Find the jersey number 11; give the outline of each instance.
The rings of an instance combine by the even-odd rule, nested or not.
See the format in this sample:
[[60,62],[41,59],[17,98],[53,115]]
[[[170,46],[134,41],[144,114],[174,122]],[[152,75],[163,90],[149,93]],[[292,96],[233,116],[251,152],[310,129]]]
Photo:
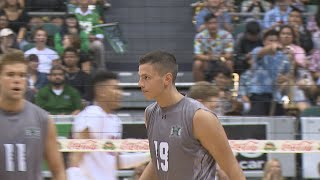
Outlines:
[[[16,145],[12,144],[4,144],[5,152],[5,159],[6,171],[15,171],[15,155],[17,155],[17,162],[18,166],[17,170],[20,171],[25,171],[27,170],[26,161],[26,144],[14,144]],[[15,153],[15,145],[17,150],[17,153]]]

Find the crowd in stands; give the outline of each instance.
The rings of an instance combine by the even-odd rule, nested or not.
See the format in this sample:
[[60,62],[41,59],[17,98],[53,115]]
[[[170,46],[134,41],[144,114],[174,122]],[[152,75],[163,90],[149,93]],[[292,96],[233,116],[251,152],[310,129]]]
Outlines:
[[[192,71],[195,81],[210,81],[219,88],[219,101],[223,101],[219,115],[251,115],[255,116],[286,115],[294,110],[296,114],[318,104],[319,88],[320,82],[319,75],[320,71],[319,66],[320,59],[319,42],[320,12],[319,3],[312,7],[317,7],[318,11],[311,13],[310,8],[311,0],[276,0],[272,1],[266,0],[246,0],[242,1],[222,0],[205,0],[195,3],[194,24],[197,33],[194,40],[194,59]],[[235,77],[239,77],[240,81],[238,83]]]
[[[218,104],[215,111],[218,115],[285,115],[287,109],[294,108],[301,111],[318,104],[318,87],[320,83],[320,8],[313,14],[308,11],[311,0],[201,0],[194,4],[198,7],[193,19],[196,32],[194,42],[194,61],[192,69],[194,81],[207,81],[213,83],[218,89]],[[4,0],[0,6],[0,55],[14,49],[24,50],[26,58],[29,62],[29,71],[28,82],[29,86],[28,99],[44,108],[53,114],[67,114],[76,112],[83,107],[75,107],[68,103],[59,103],[71,99],[85,106],[89,100],[87,88],[90,84],[91,73],[99,69],[106,69],[106,61],[104,40],[105,36],[104,32],[98,25],[104,23],[104,9],[112,5],[106,0],[71,0],[67,2],[63,1],[52,1],[51,11],[60,10],[66,12],[66,16],[31,16],[29,12],[35,8],[39,11],[47,11],[51,1],[46,4],[38,4],[25,0]],[[238,86],[235,85],[235,76],[239,79]],[[69,112],[56,110],[61,108]]]
[[[105,8],[109,8],[112,5],[106,0],[99,0],[95,1],[89,0],[59,1],[58,0],[45,2],[46,1],[12,0],[3,0],[0,5],[0,55],[13,50],[18,49],[24,51],[26,60],[28,61],[29,72],[28,77],[28,89],[26,98],[48,111],[51,114],[76,114],[89,102],[88,91],[92,73],[99,69],[106,70],[106,63],[104,39],[104,31],[97,25],[104,24],[103,14]],[[55,12],[59,11],[67,15],[61,16],[52,16],[50,12]],[[48,13],[45,15],[32,15],[31,11]]]

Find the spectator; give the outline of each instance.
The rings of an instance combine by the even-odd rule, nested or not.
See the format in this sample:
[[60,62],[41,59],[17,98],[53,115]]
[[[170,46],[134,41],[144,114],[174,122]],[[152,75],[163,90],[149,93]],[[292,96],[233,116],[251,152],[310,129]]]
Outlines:
[[288,23],[289,15],[289,14],[292,10],[292,8],[290,6],[291,0],[277,0],[276,3],[275,7],[267,12],[264,17],[264,27],[267,28],[275,28]]
[[[291,62],[293,68],[291,74],[287,75],[279,75],[278,82],[281,86],[282,92],[281,96],[287,96],[291,102],[301,111],[309,107],[310,103],[307,97],[307,94],[313,94],[314,88],[314,83],[311,75],[306,69],[306,56],[304,50],[299,46],[295,45],[293,41],[296,39],[294,31],[292,27],[288,25],[285,25],[280,28],[279,36],[281,45],[284,47],[283,52],[287,54]],[[290,82],[290,80],[294,82],[294,84]]]
[[[101,63],[104,62],[104,48],[102,44],[94,42],[89,42],[89,38],[87,34],[83,31],[81,29],[77,19],[75,15],[70,14],[66,17],[65,22],[60,32],[55,34],[54,38],[54,42],[55,48],[60,55],[62,55],[65,48],[68,47],[76,48],[80,56],[81,69],[85,71],[85,72],[89,74],[93,69],[93,64],[91,60],[93,58],[87,58],[93,53],[95,57],[99,58],[103,58],[101,59],[96,59],[96,65]],[[66,35],[71,36],[75,41],[73,42],[78,42],[81,44],[75,43],[68,43],[69,40],[64,41],[65,34]]]
[[82,98],[82,99],[89,100],[88,97],[88,90],[91,79],[89,75],[81,70],[79,67],[79,56],[75,48],[66,48],[63,55],[63,63],[66,67],[66,83],[70,85],[78,90]]
[[232,36],[229,32],[222,30],[218,28],[218,21],[217,17],[213,14],[208,14],[205,18],[205,24],[207,29],[202,31],[195,36],[194,45],[194,52],[195,58],[194,56],[193,71],[193,76],[195,81],[200,81],[205,80],[205,71],[211,71],[208,65],[212,65],[213,66],[221,60],[232,70],[233,66],[231,60],[232,60],[233,46],[233,40]]
[[244,71],[248,69],[249,65],[249,61],[251,60],[251,51],[255,48],[261,46],[262,46],[262,41],[261,28],[260,24],[256,21],[252,20],[252,21],[247,22],[244,33],[240,34],[239,35],[236,41],[235,46],[234,72],[235,70],[235,72],[241,75]]
[[306,53],[305,53],[304,49],[297,45],[296,44],[297,37],[296,36],[294,29],[289,25],[284,25],[280,27],[279,34],[279,41],[282,46],[282,50],[284,50],[284,52],[288,53],[290,54],[288,54],[291,59],[296,62],[298,66],[303,67],[303,68],[306,67],[307,63]]
[[[91,95],[94,105],[87,106],[75,119],[73,125],[73,137],[77,139],[120,139],[122,135],[122,128],[121,121],[118,116],[113,113],[120,107],[122,92],[119,85],[116,74],[104,71],[96,74],[93,78],[91,89],[92,94]],[[117,178],[116,174],[118,154],[112,154],[104,152],[91,152],[89,153],[72,153],[70,156],[70,166],[67,170],[68,179],[71,180],[85,179],[104,180],[116,180]]]
[[227,31],[232,32],[233,31],[232,22],[231,16],[229,14],[224,8],[223,3],[224,5],[224,0],[204,0],[205,4],[205,8],[202,9],[195,18],[196,20],[196,28],[197,32],[199,32],[203,31],[206,27],[205,23],[206,23],[204,19],[209,14],[214,14],[217,18],[218,25],[219,29],[223,29]]
[[[278,50],[283,47],[279,44],[279,37],[278,33],[274,30],[269,30],[264,33],[263,38],[263,47],[259,47],[255,48],[252,52],[252,61],[253,59],[252,68],[251,85],[248,93],[250,96],[251,109],[248,115],[259,115],[264,116],[270,114],[271,104],[273,98],[277,100],[276,103],[281,101],[279,98],[277,99],[273,96],[279,91],[275,86],[277,78],[279,74],[285,74],[289,73],[290,66],[291,64],[289,60],[287,55],[283,52]],[[278,111],[274,111],[276,115],[280,115],[284,114],[283,109],[281,109],[282,106],[278,105],[275,109]]]
[[13,30],[17,35],[17,41],[19,44],[24,40],[27,30],[27,23],[29,22],[29,18],[25,10],[23,5],[21,5],[19,0],[5,0],[4,8],[3,10],[6,15],[7,15],[9,23],[9,28]]
[[75,15],[77,18],[79,22],[81,29],[85,32],[86,32],[89,37],[90,43],[90,48],[94,53],[95,57],[94,66],[95,69],[99,68],[100,69],[106,69],[105,56],[106,58],[105,53],[104,49],[105,49],[103,42],[104,37],[104,33],[102,29],[98,27],[93,27],[97,25],[98,25],[102,22],[99,14],[93,11],[88,8],[89,4],[89,0],[78,0],[78,8],[75,9]]
[[[54,37],[54,42],[55,50],[60,54],[58,55],[62,55],[66,45],[63,44],[63,41],[64,37],[66,34],[71,35],[71,34],[74,35],[79,36],[80,42],[80,51],[87,53],[89,49],[89,38],[87,34],[83,31],[81,29],[78,21],[75,15],[68,15],[65,20],[60,32],[56,33]],[[75,47],[73,48],[78,48],[76,47]]]
[[35,47],[25,52],[25,55],[26,57],[30,55],[31,54],[36,54],[39,58],[39,64],[38,71],[44,73],[48,74],[53,64],[54,65],[58,63],[58,61],[59,57],[55,51],[50,49],[46,47],[47,37],[47,32],[41,28],[39,28],[34,31],[34,35]]
[[214,112],[216,112],[216,108],[218,108],[219,100],[219,90],[212,84],[208,82],[204,81],[201,81],[197,82],[190,88],[188,93],[187,96],[192,98],[200,102],[204,105],[210,110]]
[[320,36],[320,4],[318,7],[318,10],[314,17],[311,17],[311,18],[308,23],[308,28],[312,33],[312,37],[314,45],[314,48],[318,50],[320,50],[320,40],[319,42]]
[[89,0],[78,0],[78,8],[75,9],[75,12],[74,12],[79,22],[82,29],[83,30],[89,35],[91,36],[90,38],[94,39],[98,38],[99,39],[103,39],[104,36],[103,33],[102,29],[93,26],[100,24],[102,23],[101,18],[99,14],[93,11],[88,8],[89,4]]
[[297,9],[293,9],[290,13],[289,15],[288,24],[294,28],[296,38],[297,42],[297,45],[299,45],[305,50],[307,54],[309,54],[313,48],[313,45],[312,36],[309,30],[304,26],[303,19],[301,11]]
[[[271,6],[272,5],[268,2],[264,0],[243,0],[241,4],[241,12],[244,13],[252,13],[253,15],[261,13],[264,13],[270,10]],[[258,15],[258,19],[260,19],[260,16]]]
[[11,29],[5,28],[0,31],[0,54],[2,54],[6,53],[10,50],[14,49],[18,49],[18,46],[15,40],[15,36],[14,32]]
[[69,85],[65,83],[65,73],[64,69],[60,66],[53,66],[50,71],[50,73],[48,76],[49,84],[39,90],[35,98],[35,103],[41,107],[46,110],[51,114],[63,115],[75,115],[79,113],[82,106],[81,103],[81,98],[79,92],[75,89]]
[[47,75],[38,71],[39,60],[37,55],[33,54],[32,54],[27,57],[28,64],[28,86],[31,91],[32,89],[32,92],[37,93],[39,89],[40,89],[46,85],[48,84],[48,82]]
[[264,171],[263,178],[262,180],[282,180],[284,179],[282,175],[282,170],[280,161],[276,159],[272,159],[268,161],[267,161],[264,167]]
[[217,87],[218,88],[219,98],[218,107],[217,107],[215,112],[219,115],[224,115],[228,112],[233,110],[232,107],[233,106],[232,99],[232,95],[231,91],[232,87],[232,77],[230,69],[223,64],[222,63],[218,63],[217,65],[216,63],[216,69],[211,75],[213,85]]

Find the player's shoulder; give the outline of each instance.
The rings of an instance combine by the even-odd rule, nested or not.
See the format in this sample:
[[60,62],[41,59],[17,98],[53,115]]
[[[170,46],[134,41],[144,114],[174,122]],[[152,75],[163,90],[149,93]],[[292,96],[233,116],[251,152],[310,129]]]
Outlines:
[[194,108],[198,108],[196,109],[201,108],[205,108],[205,106],[203,104],[196,100],[189,97],[186,97],[185,95],[184,99],[185,103],[183,103],[184,105],[191,108],[191,107]]
[[34,111],[34,112],[43,114],[47,116],[48,114],[49,113],[40,107],[28,101],[25,101],[26,112],[27,111]]
[[156,109],[157,109],[158,105],[157,102],[154,102],[150,104],[146,107],[145,111],[148,112],[152,111]]
[[103,116],[105,115],[105,112],[101,109],[102,108],[96,105],[90,105],[86,107],[75,117],[78,118],[86,118],[91,117],[91,118]]

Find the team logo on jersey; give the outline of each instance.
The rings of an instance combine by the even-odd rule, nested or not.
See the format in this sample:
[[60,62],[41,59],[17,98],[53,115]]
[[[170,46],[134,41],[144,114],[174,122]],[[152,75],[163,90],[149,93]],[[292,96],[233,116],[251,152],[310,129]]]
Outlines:
[[175,136],[180,137],[181,135],[182,128],[176,125],[174,126],[172,126],[171,129],[170,136]]
[[26,128],[25,131],[25,136],[28,138],[39,138],[41,136],[41,132],[40,128],[34,127],[28,127],[30,128]]

